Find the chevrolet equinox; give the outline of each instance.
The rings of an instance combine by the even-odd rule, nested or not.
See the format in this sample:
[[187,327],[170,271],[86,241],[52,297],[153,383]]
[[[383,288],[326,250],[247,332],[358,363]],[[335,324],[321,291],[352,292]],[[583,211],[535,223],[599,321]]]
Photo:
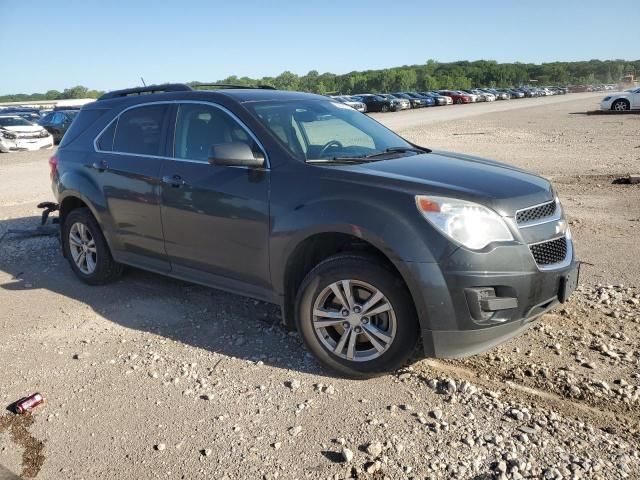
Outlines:
[[419,345],[423,356],[458,357],[479,353],[524,331],[534,319],[568,298],[577,285],[579,268],[563,209],[548,180],[514,167],[472,156],[431,150],[411,143],[364,114],[324,96],[276,90],[267,87],[194,89],[181,83],[114,91],[83,107],[50,161],[52,186],[59,203],[62,249],[76,275],[89,285],[104,284],[117,278],[127,265],[278,304],[286,326],[297,329],[309,350],[325,365],[348,377],[367,377],[396,369],[408,361]]

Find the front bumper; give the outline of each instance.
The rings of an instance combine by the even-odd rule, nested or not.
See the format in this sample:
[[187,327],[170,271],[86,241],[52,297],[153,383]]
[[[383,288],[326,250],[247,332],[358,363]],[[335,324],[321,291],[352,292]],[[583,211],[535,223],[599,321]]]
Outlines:
[[49,135],[49,136],[41,138],[26,138],[8,139],[0,136],[0,151],[4,152],[15,151],[34,151],[44,149],[52,148],[54,143],[53,141],[53,137]]
[[602,110],[611,110],[612,105],[614,100],[612,99],[608,99],[610,100],[605,100],[601,101],[600,108]]
[[[415,262],[408,265],[414,282],[409,287],[415,300],[420,322],[425,355],[429,357],[446,358],[464,357],[480,353],[502,343],[526,330],[533,321],[559,304],[567,276],[576,269],[577,263],[571,248],[568,259],[559,268],[542,270],[537,267],[529,249],[528,245],[510,245],[498,247],[487,253],[478,253],[459,248],[444,264]],[[509,299],[513,304],[483,316],[479,314],[470,292],[493,288],[499,301]]]

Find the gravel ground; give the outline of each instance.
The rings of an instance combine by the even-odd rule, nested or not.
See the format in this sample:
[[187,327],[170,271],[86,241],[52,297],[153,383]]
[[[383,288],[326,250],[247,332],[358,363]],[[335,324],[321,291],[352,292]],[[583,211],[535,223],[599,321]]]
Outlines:
[[[554,180],[569,216],[580,258],[586,262],[578,291],[567,305],[543,317],[528,333],[482,355],[464,361],[423,360],[393,375],[366,381],[342,380],[323,370],[304,349],[297,335],[283,330],[276,307],[136,270],[108,287],[92,288],[77,281],[58,251],[58,241],[51,237],[20,239],[8,234],[0,244],[0,353],[0,400],[6,405],[27,394],[39,390],[48,400],[30,416],[0,415],[0,477],[61,479],[126,478],[251,478],[466,479],[573,478],[596,479],[640,478],[640,246],[640,185],[613,185],[611,180],[640,168],[639,116],[588,116],[575,113],[594,109],[600,96],[578,94],[536,101],[497,102],[479,113],[484,105],[375,116],[415,142],[432,147],[478,154],[530,169]],[[37,202],[50,199],[47,159],[51,152],[0,155],[0,238],[8,228],[31,228],[38,220]],[[470,116],[457,118],[467,107]]]

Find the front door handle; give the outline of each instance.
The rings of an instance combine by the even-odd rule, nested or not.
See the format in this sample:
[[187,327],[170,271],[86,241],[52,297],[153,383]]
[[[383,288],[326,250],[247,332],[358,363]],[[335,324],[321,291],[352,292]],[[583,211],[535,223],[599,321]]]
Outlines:
[[162,177],[162,182],[169,185],[174,188],[178,188],[182,186],[186,185],[186,183],[182,177],[178,175],[168,175]]

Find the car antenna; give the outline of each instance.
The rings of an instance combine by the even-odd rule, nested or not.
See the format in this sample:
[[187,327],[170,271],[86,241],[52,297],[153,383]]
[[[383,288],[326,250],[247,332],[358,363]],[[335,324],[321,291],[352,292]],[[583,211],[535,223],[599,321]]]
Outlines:
[[145,86],[146,88],[146,84],[143,77],[141,76],[140,78],[143,84],[143,86]]

